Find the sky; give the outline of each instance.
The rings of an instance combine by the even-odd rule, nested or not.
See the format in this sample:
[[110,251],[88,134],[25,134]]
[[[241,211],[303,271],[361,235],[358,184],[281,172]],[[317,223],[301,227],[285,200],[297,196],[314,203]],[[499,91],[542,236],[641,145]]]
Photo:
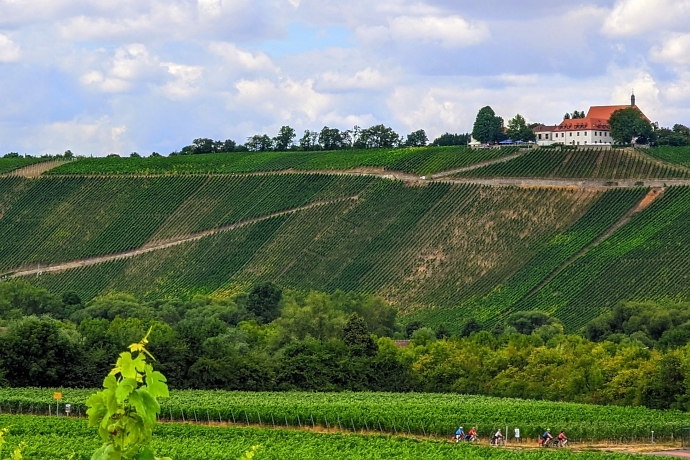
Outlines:
[[519,112],[530,122],[557,124],[566,112],[588,109],[590,105],[627,104],[634,88],[638,105],[649,118],[665,126],[690,123],[690,0],[519,0],[165,0],[0,0],[0,153],[55,154],[69,149],[78,155],[170,153],[200,137],[243,142],[254,133],[275,136],[282,125],[292,126],[300,134],[306,129],[366,127],[383,123],[402,135],[424,128],[431,139],[445,132],[470,132],[478,109],[489,104],[506,121]]

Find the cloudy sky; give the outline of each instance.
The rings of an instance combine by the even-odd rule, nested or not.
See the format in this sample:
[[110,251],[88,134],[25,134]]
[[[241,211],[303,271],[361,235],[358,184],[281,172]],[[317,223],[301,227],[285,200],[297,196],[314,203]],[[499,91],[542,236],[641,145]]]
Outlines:
[[344,128],[384,123],[403,135],[423,127],[432,138],[444,132],[469,132],[478,108],[490,104],[505,120],[520,112],[531,122],[557,123],[566,111],[585,110],[591,105],[626,104],[633,87],[640,107],[652,119],[666,125],[690,122],[690,0],[519,0],[175,0],[0,0],[0,153],[12,151],[32,154],[59,153],[67,149],[83,155],[157,151],[166,154],[190,143],[196,136],[243,141],[256,132],[274,136],[282,125],[315,130],[325,126]]

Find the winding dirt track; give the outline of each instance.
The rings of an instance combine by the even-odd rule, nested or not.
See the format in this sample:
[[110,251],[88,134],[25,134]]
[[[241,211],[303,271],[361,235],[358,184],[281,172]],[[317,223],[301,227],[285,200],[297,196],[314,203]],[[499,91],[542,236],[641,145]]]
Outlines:
[[188,242],[195,241],[214,234],[228,231],[258,222],[276,217],[292,214],[319,206],[350,200],[356,200],[360,197],[356,195],[343,198],[313,202],[303,206],[243,221],[233,224],[189,235],[182,236],[174,239],[149,243],[137,249],[120,253],[69,261],[57,264],[12,271],[5,274],[4,278],[12,278],[24,276],[37,275],[45,273],[62,271],[94,265],[106,262],[128,258],[179,245]]

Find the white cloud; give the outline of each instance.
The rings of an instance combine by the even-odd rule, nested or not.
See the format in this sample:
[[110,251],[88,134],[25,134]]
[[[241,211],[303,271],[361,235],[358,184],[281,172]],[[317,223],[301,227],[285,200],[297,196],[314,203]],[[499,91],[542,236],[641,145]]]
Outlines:
[[651,51],[651,55],[654,60],[660,62],[664,62],[674,64],[690,64],[690,34],[678,34],[668,39],[660,46],[653,47]]
[[233,66],[241,70],[252,71],[266,71],[276,73],[280,70],[265,53],[261,52],[254,54],[250,52],[241,50],[234,43],[220,42],[214,42],[209,45],[209,50],[214,54],[221,57],[227,62]]
[[489,39],[491,35],[488,25],[483,21],[470,22],[457,15],[445,16],[399,16],[389,20],[387,25],[360,26],[356,30],[356,34],[362,42],[372,45],[391,40],[410,42],[419,42],[437,44],[447,48],[460,48],[479,44]]
[[392,75],[393,71],[389,70],[386,76],[375,69],[367,68],[352,74],[347,74],[328,71],[322,74],[317,81],[317,89],[333,91],[342,91],[364,89],[380,89],[390,87],[394,80]]
[[174,80],[167,83],[161,88],[163,92],[169,99],[176,100],[186,99],[192,96],[198,92],[199,88],[195,85],[202,76],[203,72],[203,68],[198,66],[194,66],[172,63],[163,63],[162,66],[166,68],[168,73],[174,77]]
[[390,30],[392,38],[397,40],[416,41],[439,43],[444,47],[451,48],[475,45],[489,39],[491,35],[487,24],[482,22],[469,22],[459,16],[436,17],[432,16],[419,17],[407,16],[403,16],[393,19],[390,23]]
[[17,45],[11,40],[6,36],[0,33],[0,62],[8,63],[15,62],[19,60],[21,56],[21,51],[18,45]]
[[104,92],[122,92],[130,90],[137,81],[149,78],[155,75],[158,70],[159,64],[157,58],[150,56],[146,46],[139,44],[130,44],[116,49],[112,58],[103,63],[104,71],[91,70],[81,76],[79,80],[84,85],[94,87]]
[[620,0],[609,14],[602,28],[602,32],[607,35],[621,37],[638,35],[649,32],[657,33],[669,28],[680,27],[687,30],[687,23],[690,18],[690,0]]
[[287,122],[294,119],[301,119],[305,115],[308,120],[313,122],[321,115],[329,111],[332,101],[330,97],[314,90],[312,80],[296,81],[289,78],[276,84],[266,79],[248,80],[243,79],[236,84],[237,95],[234,101],[252,110],[256,110]]

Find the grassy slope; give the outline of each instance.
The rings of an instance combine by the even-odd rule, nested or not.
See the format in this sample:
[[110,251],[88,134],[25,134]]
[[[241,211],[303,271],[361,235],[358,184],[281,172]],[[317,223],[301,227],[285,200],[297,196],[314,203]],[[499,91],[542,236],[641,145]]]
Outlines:
[[525,155],[507,162],[495,164],[458,174],[457,177],[505,177],[556,178],[591,179],[647,179],[656,178],[660,179],[683,178],[690,178],[690,172],[685,168],[681,168],[660,164],[638,152],[620,149],[608,150],[597,149],[566,151],[552,149],[538,149],[529,152]]
[[[239,458],[254,446],[261,446],[255,458],[264,460],[381,459],[431,459],[438,460],[463,458],[468,460],[491,459],[512,460],[563,459],[631,459],[636,457],[626,455],[591,453],[576,454],[566,451],[516,451],[433,441],[420,441],[408,438],[378,435],[320,434],[303,431],[289,431],[266,429],[238,428],[224,428],[184,425],[162,424],[155,428],[153,446],[157,454],[177,459],[194,460],[223,460]],[[87,460],[100,443],[95,430],[88,428],[85,420],[61,418],[43,418],[0,415],[0,425],[11,425],[12,433],[8,438],[10,449],[22,441],[28,445],[23,453],[32,460],[48,460],[65,459],[74,453],[74,460]]]
[[291,169],[306,171],[325,170],[343,170],[365,167],[384,168],[391,171],[399,171],[415,174],[430,174],[508,155],[515,152],[515,148],[506,148],[498,150],[472,150],[465,147],[427,147],[421,148],[354,150],[315,152],[245,152],[153,158],[86,158],[64,165],[52,170],[47,174],[195,174],[218,173],[223,174],[286,170]]

